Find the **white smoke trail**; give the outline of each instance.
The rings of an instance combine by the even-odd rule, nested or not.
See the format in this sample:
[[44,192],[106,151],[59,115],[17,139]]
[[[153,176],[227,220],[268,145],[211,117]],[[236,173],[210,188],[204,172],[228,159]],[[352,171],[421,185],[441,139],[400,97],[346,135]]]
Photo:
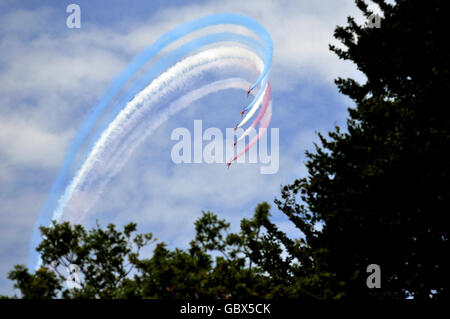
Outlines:
[[[144,111],[149,109],[152,103],[175,90],[186,81],[190,79],[192,70],[212,63],[229,59],[254,64],[259,71],[263,69],[263,63],[259,57],[249,50],[239,47],[218,47],[193,55],[176,64],[153,81],[129,102],[103,133],[93,148],[85,162],[68,187],[59,202],[55,214],[56,219],[60,219],[68,202],[75,194],[80,200],[73,201],[71,211],[78,208],[76,202],[86,204],[83,198],[88,193],[80,191],[89,179],[93,182],[94,178],[104,172],[103,160],[109,158],[103,154],[108,154],[108,149],[113,148],[114,142],[120,143],[121,137],[134,128],[136,123],[142,118]],[[147,135],[136,131],[137,142],[125,143],[128,150],[120,149],[109,163],[107,171],[108,177],[102,181],[91,201],[92,205],[110,178],[121,169],[132,150],[149,134],[161,124],[181,106],[168,108],[151,127],[147,129]],[[198,95],[200,99],[202,92],[196,89]],[[93,170],[100,170],[94,175]],[[205,88],[205,92],[213,87]],[[193,94],[190,98],[196,100]],[[187,96],[185,102],[190,102]],[[122,157],[123,151],[127,155]],[[142,135],[141,139],[138,134]]]
[[177,112],[187,107],[194,102],[209,94],[226,89],[240,89],[245,91],[251,83],[246,80],[239,78],[228,79],[217,81],[190,92],[171,103],[167,109],[159,115],[154,124],[150,128],[144,125],[134,130],[132,136],[126,138],[126,141],[118,151],[114,152],[114,158],[108,161],[108,169],[103,169],[107,175],[99,178],[98,173],[90,172],[91,180],[100,179],[100,185],[96,186],[95,190],[90,189],[91,185],[86,185],[88,181],[83,185],[83,191],[75,190],[66,208],[65,214],[67,219],[74,223],[75,222],[80,223],[101,195],[110,180],[119,172],[120,172],[136,148],[157,128]]

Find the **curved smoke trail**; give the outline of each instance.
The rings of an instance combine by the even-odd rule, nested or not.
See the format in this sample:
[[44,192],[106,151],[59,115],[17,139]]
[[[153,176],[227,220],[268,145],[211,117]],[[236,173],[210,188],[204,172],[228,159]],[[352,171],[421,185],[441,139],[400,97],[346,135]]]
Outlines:
[[[198,73],[213,69],[222,69],[228,67],[232,64],[238,64],[242,67],[255,69],[261,71],[264,63],[250,51],[236,47],[226,48],[219,47],[202,52],[194,56],[188,57],[169,69],[143,90],[123,108],[98,140],[80,170],[65,191],[55,212],[55,218],[60,218],[64,209],[70,216],[69,208],[78,215],[88,210],[90,206],[86,205],[86,201],[95,202],[95,198],[78,197],[78,203],[82,204],[77,206],[77,195],[89,193],[90,197],[98,197],[107,183],[121,168],[138,144],[172,115],[204,96],[211,93],[228,88],[239,88],[243,90],[248,88],[248,82],[241,79],[232,79],[225,81],[218,81],[188,93],[162,110],[146,121],[142,120],[149,112],[153,111],[153,107],[163,96],[168,95],[178,87]],[[96,189],[89,189],[89,185],[98,179],[102,181],[100,186],[96,185]],[[96,162],[102,162],[101,168],[97,166]],[[121,142],[122,146],[114,145]],[[211,62],[205,64],[206,59]],[[195,69],[194,65],[201,65]],[[247,87],[242,86],[245,81]],[[126,137],[127,133],[132,135]],[[70,200],[72,204],[68,205]]]
[[[259,87],[251,102],[244,110],[247,114],[238,126],[243,126],[255,113],[262,104],[259,114],[245,134],[260,122],[260,131],[233,160],[245,153],[259,138],[267,128],[271,117],[270,86],[268,79],[272,58],[273,45],[270,36],[263,27],[251,19],[241,15],[231,14],[221,14],[207,16],[184,24],[163,35],[134,59],[112,82],[98,104],[88,114],[86,119],[76,133],[72,144],[64,158],[63,164],[46,201],[40,212],[31,238],[29,268],[38,267],[41,262],[35,248],[40,240],[39,225],[50,225],[52,219],[59,221],[68,208],[86,213],[109,181],[123,166],[133,150],[153,131],[171,116],[195,101],[210,93],[229,88],[247,89],[247,94]],[[245,68],[255,69],[259,74],[258,78],[252,83],[239,78],[231,78],[213,82],[198,89],[192,90],[160,110],[157,103],[169,99],[174,92],[179,91],[194,77],[198,77],[207,72],[224,70],[232,65],[239,65]],[[205,28],[219,25],[235,25],[246,28],[256,36],[256,40],[252,37],[230,32],[219,32],[197,37],[166,53],[161,53],[164,49],[191,33]],[[90,189],[94,183],[96,190],[89,199],[83,198],[83,189]],[[83,145],[90,144],[89,140],[94,141],[85,155],[82,151]],[[150,118],[150,122],[143,123],[143,118]],[[145,68],[150,60],[150,66]]]

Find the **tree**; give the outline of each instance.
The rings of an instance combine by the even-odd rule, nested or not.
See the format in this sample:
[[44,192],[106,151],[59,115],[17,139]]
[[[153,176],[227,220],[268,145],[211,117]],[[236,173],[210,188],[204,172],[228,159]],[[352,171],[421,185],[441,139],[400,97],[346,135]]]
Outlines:
[[[130,283],[128,277],[135,265],[140,249],[154,241],[151,233],[132,236],[136,231],[136,224],[132,223],[125,226],[122,232],[116,230],[114,225],[110,224],[103,230],[97,223],[97,227],[88,232],[80,225],[71,225],[67,222],[59,224],[55,222],[49,227],[40,227],[43,240],[36,249],[41,255],[42,265],[34,274],[30,274],[24,266],[18,265],[9,274],[9,279],[16,281],[14,287],[20,289],[23,298],[53,298],[58,296],[66,298],[116,298],[129,288]],[[72,264],[79,267],[81,289],[63,289],[65,280],[69,277],[66,269]]]
[[[240,233],[231,233],[225,220],[219,220],[217,216],[210,212],[206,212],[195,222],[196,236],[186,251],[179,249],[169,250],[163,242],[157,243],[151,258],[141,259],[139,253],[142,248],[156,242],[151,233],[143,234],[135,234],[137,227],[133,222],[127,225],[119,232],[112,223],[103,229],[99,226],[87,232],[82,225],[72,225],[67,222],[59,224],[55,222],[49,227],[41,227],[42,241],[36,250],[41,253],[42,265],[34,274],[30,274],[27,268],[18,264],[8,277],[15,282],[15,288],[20,289],[22,298],[220,298],[277,297],[284,289],[284,283],[278,279],[274,280],[261,269],[251,264],[251,243],[259,243],[261,222],[269,216],[269,204],[263,203],[256,208],[254,217],[250,220],[243,219]],[[65,270],[70,265],[78,265],[80,272],[80,288],[64,288],[69,275]],[[262,252],[268,250],[262,245],[258,244]],[[216,253],[214,263],[212,256]]]
[[[411,296],[418,299],[443,298],[448,297],[449,265],[446,255],[449,250],[447,214],[449,206],[450,124],[446,115],[446,93],[450,87],[449,70],[450,52],[447,42],[446,30],[448,1],[398,0],[395,6],[376,0],[384,15],[379,28],[357,25],[352,17],[348,17],[348,27],[336,27],[335,36],[345,45],[346,49],[329,46],[340,58],[354,62],[367,78],[366,83],[361,84],[352,79],[336,79],[339,90],[355,102],[357,108],[350,108],[346,134],[338,127],[326,137],[319,134],[321,145],[317,145],[314,152],[307,153],[308,176],[282,188],[282,198],[276,201],[278,206],[306,236],[297,247],[289,242],[284,243],[292,258],[296,258],[300,263],[295,277],[300,288],[320,298],[368,298],[372,297],[402,299]],[[367,277],[366,268],[371,263],[380,265],[382,274],[382,289],[368,289],[365,282]],[[268,232],[281,241],[286,242],[285,234],[278,231],[274,225],[269,225]],[[364,1],[357,0],[356,4],[367,18],[373,14]]]
[[[229,224],[224,220],[220,220],[212,212],[203,212],[203,216],[195,222],[196,238],[190,243],[190,247],[186,252],[176,248],[173,252],[166,249],[165,244],[158,244],[151,259],[144,260],[138,264],[139,275],[134,278],[143,288],[143,297],[172,298],[237,298],[259,296],[267,288],[261,286],[264,282],[261,274],[254,268],[247,268],[248,261],[244,253],[245,234],[229,233]],[[217,253],[214,264],[212,255],[213,251]]]
[[14,288],[19,288],[24,299],[51,299],[57,297],[57,291],[62,288],[55,273],[51,272],[46,268],[42,268],[36,271],[35,274],[30,274],[26,268],[20,265],[15,265],[14,270],[9,273],[8,278],[15,281]]

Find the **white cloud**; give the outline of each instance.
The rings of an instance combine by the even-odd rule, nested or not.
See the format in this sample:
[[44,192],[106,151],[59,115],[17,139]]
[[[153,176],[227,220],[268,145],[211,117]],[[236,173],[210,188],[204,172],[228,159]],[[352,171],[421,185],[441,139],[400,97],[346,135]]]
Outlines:
[[14,121],[0,117],[0,146],[1,144],[0,154],[4,159],[3,165],[22,165],[34,168],[56,168],[60,165],[62,158],[70,133],[68,132],[56,135],[44,130],[37,126],[21,120]]

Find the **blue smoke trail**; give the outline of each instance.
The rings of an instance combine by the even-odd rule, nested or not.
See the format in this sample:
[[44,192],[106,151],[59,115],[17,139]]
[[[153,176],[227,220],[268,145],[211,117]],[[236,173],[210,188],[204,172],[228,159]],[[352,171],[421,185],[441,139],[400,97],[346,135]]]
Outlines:
[[[272,60],[273,45],[269,34],[259,23],[247,17],[236,14],[220,14],[216,15],[209,15],[193,21],[183,24],[164,34],[140,54],[136,56],[130,64],[111,83],[99,102],[88,114],[85,120],[76,133],[71,146],[65,155],[61,169],[51,189],[50,193],[39,214],[31,238],[30,249],[29,268],[36,267],[39,257],[35,249],[40,239],[40,232],[38,228],[41,225],[49,225],[59,198],[67,183],[70,171],[73,167],[75,159],[100,116],[121,90],[140,69],[150,60],[158,55],[164,48],[188,34],[206,27],[223,24],[231,24],[245,27],[257,35],[261,43],[249,37],[228,32],[216,33],[197,38],[164,55],[155,63],[127,90],[125,95],[116,101],[112,114],[117,114],[122,106],[144,88],[146,84],[183,57],[190,54],[204,46],[224,41],[231,41],[240,43],[251,48],[259,54],[264,60],[264,69],[251,87],[251,90],[259,85],[265,87]],[[262,94],[264,90],[260,90],[245,110],[250,109]]]

